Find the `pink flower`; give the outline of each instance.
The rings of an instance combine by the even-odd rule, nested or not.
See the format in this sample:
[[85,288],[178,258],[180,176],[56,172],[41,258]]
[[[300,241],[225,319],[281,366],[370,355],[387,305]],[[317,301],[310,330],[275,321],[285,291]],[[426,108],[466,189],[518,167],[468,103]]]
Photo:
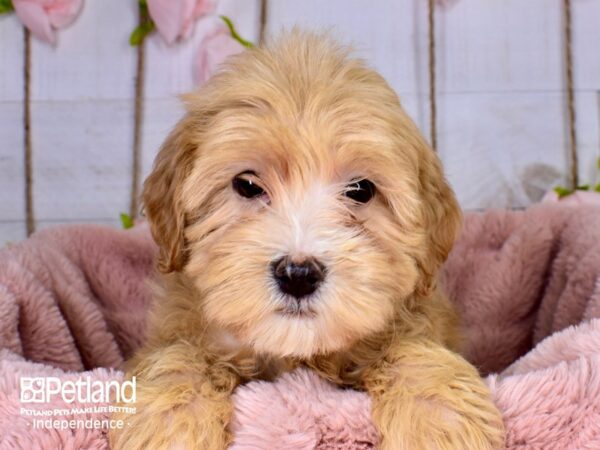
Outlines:
[[213,11],[215,7],[215,0],[147,0],[148,7],[150,15],[155,24],[157,29],[164,39],[169,45],[174,43],[178,38],[188,38],[191,32],[193,23],[200,17]]
[[581,205],[583,204],[600,206],[600,193],[592,191],[584,191],[578,190],[573,193],[559,198],[558,194],[554,191],[550,191],[542,198],[542,203],[548,203],[559,202],[565,205]]
[[16,13],[21,21],[31,32],[36,37],[51,43],[55,42],[54,28],[63,28],[71,24],[81,11],[83,0],[13,0],[13,5]]
[[217,69],[219,65],[225,61],[228,56],[242,52],[246,48],[232,37],[228,28],[224,24],[219,23],[214,30],[210,32],[205,36],[200,44],[200,48],[196,58],[195,71],[195,77],[196,83],[200,85],[206,82]]

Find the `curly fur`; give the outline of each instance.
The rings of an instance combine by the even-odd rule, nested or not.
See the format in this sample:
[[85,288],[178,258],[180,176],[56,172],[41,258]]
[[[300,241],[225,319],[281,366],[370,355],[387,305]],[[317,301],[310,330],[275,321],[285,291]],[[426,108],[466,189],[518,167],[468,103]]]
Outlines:
[[[232,411],[230,396],[237,385],[252,379],[271,379],[300,365],[308,366],[326,379],[343,386],[365,390],[373,397],[373,416],[385,449],[489,449],[503,447],[503,422],[476,370],[457,354],[456,315],[436,286],[436,275],[456,237],[460,216],[456,200],[442,173],[440,162],[402,109],[395,93],[379,75],[325,36],[294,32],[271,45],[237,55],[199,91],[185,97],[187,113],[163,145],[144,189],[145,212],[160,250],[159,267],[165,274],[157,291],[149,342],[130,363],[130,372],[138,376],[138,414],[128,420],[132,426],[111,436],[113,448],[177,448],[224,449],[230,440],[227,428]],[[269,263],[286,254],[316,256],[329,268],[325,282],[310,301],[310,317],[281,313],[282,297],[270,276]],[[254,170],[271,201],[250,201],[235,194],[230,182],[238,173]],[[365,205],[350,204],[342,194],[346,184],[360,176],[374,182],[378,193]]]

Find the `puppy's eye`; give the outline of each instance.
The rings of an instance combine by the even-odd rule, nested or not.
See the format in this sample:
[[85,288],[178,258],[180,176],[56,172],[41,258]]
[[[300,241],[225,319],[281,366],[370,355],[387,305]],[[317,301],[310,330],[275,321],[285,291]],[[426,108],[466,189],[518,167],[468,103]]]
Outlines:
[[232,183],[233,188],[240,196],[251,199],[267,195],[263,188],[256,183],[257,179],[256,175],[252,172],[246,172],[241,174],[240,174],[233,178]]
[[361,203],[366,203],[370,201],[375,194],[376,189],[374,184],[369,180],[365,179],[355,181],[348,185],[344,193],[346,197],[347,197],[356,202]]

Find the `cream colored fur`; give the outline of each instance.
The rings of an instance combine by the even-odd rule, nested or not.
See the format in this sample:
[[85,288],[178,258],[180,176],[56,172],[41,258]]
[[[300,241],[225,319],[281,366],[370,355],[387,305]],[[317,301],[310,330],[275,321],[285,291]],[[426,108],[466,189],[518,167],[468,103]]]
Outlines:
[[[237,385],[256,378],[269,380],[300,365],[308,366],[325,378],[342,386],[367,390],[373,398],[374,418],[382,437],[382,449],[492,449],[503,447],[503,422],[476,370],[457,353],[456,317],[448,301],[436,288],[436,274],[454,242],[460,217],[455,198],[443,176],[439,160],[402,109],[395,93],[378,74],[325,36],[292,32],[269,46],[248,51],[234,58],[200,90],[186,97],[187,113],[162,147],[144,190],[145,211],[161,253],[159,266],[164,273],[152,316],[149,341],[130,364],[130,373],[138,376],[138,414],[123,418],[132,425],[110,437],[114,449],[171,448],[224,449],[231,438],[226,428],[232,413],[229,397]],[[270,275],[270,262],[287,254],[316,257],[327,266],[327,278],[309,302],[310,315],[285,314],[285,300]],[[269,196],[259,200],[242,198],[232,188],[232,178],[248,169],[256,173],[257,181]],[[367,204],[350,203],[342,192],[356,178],[369,178],[376,187],[376,196]]]

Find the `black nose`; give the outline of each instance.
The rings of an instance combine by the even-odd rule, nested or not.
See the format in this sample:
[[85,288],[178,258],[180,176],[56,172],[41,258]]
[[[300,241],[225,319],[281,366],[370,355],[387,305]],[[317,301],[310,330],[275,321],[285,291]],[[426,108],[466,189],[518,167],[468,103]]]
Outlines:
[[325,268],[319,261],[314,258],[306,258],[301,261],[294,261],[288,256],[287,256],[272,262],[272,271],[274,279],[276,280],[281,291],[298,299],[311,294],[316,290],[325,277]]

